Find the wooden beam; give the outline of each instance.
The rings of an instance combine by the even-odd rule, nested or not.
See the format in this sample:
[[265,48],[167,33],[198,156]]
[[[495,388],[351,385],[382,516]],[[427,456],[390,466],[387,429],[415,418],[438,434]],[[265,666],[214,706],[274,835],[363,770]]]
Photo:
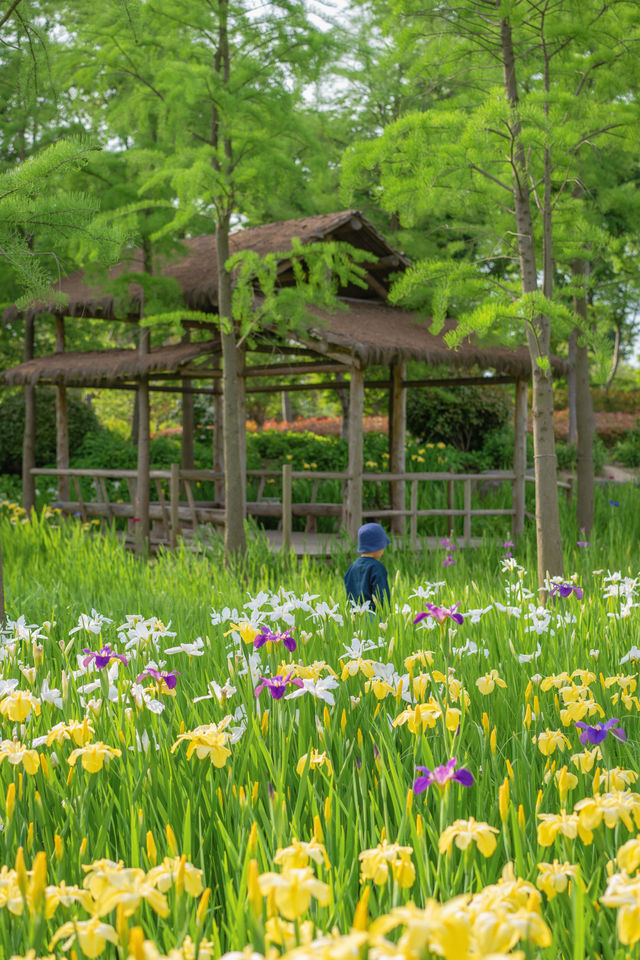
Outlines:
[[364,278],[369,288],[376,292],[385,302],[388,298],[388,291],[370,272],[366,272]]
[[[390,367],[389,414],[389,435],[388,440],[389,468],[392,473],[404,473],[406,468],[406,388],[404,384],[406,369],[404,364],[394,363]],[[406,494],[404,481],[391,481],[390,486],[390,505],[392,510],[396,511],[405,509]],[[406,518],[402,516],[394,516],[391,521],[391,529],[394,534],[404,535],[406,527]]]
[[363,432],[364,374],[362,370],[354,368],[351,373],[349,388],[350,409],[349,414],[349,465],[348,469],[350,477],[347,488],[345,523],[350,537],[355,542],[362,518],[363,470]]
[[[66,387],[59,384],[56,388],[56,464],[59,469],[65,469],[69,467],[69,443],[67,393]],[[58,314],[55,318],[55,353],[63,353],[65,349],[65,320],[63,316]],[[61,475],[58,479],[58,497],[62,502],[70,499],[69,479]]]
[[525,484],[527,451],[526,447],[527,429],[528,383],[525,379],[516,380],[515,393],[514,430],[514,447],[513,470],[515,476],[513,483],[513,537],[519,537],[524,531],[525,507]]
[[[25,415],[23,441],[22,472],[23,496],[23,505],[28,517],[35,506],[35,484],[34,477],[31,471],[35,466],[36,421],[35,390],[33,385],[27,385],[23,388],[25,407]],[[24,349],[23,353],[25,362],[34,357],[34,317],[25,320],[24,343]]]

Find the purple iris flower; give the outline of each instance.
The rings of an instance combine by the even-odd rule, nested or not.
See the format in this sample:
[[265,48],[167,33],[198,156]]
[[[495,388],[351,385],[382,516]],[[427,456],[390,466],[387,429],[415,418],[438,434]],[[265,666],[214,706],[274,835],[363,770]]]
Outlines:
[[620,722],[616,719],[611,719],[604,722],[600,722],[594,725],[590,725],[578,720],[575,725],[583,731],[579,736],[580,741],[583,746],[588,743],[595,744],[599,744],[603,742],[609,732],[620,741],[626,741],[626,733],[622,727],[616,725]]
[[448,538],[443,538],[441,541],[441,546],[445,548],[447,552],[452,552],[457,549],[456,544]]
[[414,619],[413,623],[417,624],[431,616],[435,618],[441,626],[447,618],[451,619],[461,625],[464,621],[463,615],[456,612],[459,602],[451,606],[449,609],[429,603],[425,604],[426,610],[418,613]]
[[620,506],[619,502],[613,501],[615,500],[611,500],[610,499],[609,504],[615,507],[619,507]]
[[255,689],[255,696],[259,696],[263,689],[268,688],[272,698],[278,700],[282,698],[289,683],[302,688],[304,684],[300,678],[293,677],[293,673],[291,672],[286,676],[276,675],[271,678],[260,677],[259,682]]
[[462,767],[456,770],[457,757],[453,757],[444,765],[438,766],[432,771],[425,767],[418,766],[416,769],[424,774],[416,778],[413,785],[413,791],[417,794],[425,791],[432,783],[442,789],[446,788],[452,779],[464,786],[470,787],[474,782],[474,778],[471,772],[467,769]]
[[263,628],[261,633],[256,636],[254,640],[254,648],[259,649],[268,642],[276,643],[282,641],[287,650],[291,652],[295,651],[297,645],[295,640],[291,634],[291,630],[281,633],[275,633],[267,628]]
[[456,562],[451,554],[452,553],[447,553],[444,560],[442,562],[442,566],[447,566],[454,565],[457,563]]
[[573,592],[579,600],[583,598],[583,590],[578,586],[568,583],[563,583],[561,584],[554,584],[551,586],[550,593],[551,597],[557,593],[564,598],[569,597]]
[[98,652],[92,651],[83,647],[83,652],[88,655],[83,659],[83,667],[85,668],[93,661],[96,668],[103,669],[108,666],[111,660],[121,660],[125,665],[129,664],[127,658],[122,654],[112,652],[111,647],[107,645],[101,648]]
[[581,548],[584,548],[589,546],[589,542],[587,541],[577,541],[577,546]]
[[177,684],[177,678],[180,674],[175,671],[165,672],[161,672],[153,668],[146,668],[137,678],[138,684],[145,677],[150,677],[159,682],[163,681],[168,689],[174,689]]

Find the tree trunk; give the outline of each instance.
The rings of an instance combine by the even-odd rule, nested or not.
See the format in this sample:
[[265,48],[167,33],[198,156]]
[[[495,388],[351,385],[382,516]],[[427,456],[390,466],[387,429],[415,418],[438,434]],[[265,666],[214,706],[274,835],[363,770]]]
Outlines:
[[[138,402],[137,474],[135,512],[136,520],[134,533],[136,554],[141,555],[145,554],[148,546],[149,528],[150,470],[150,419],[149,386],[148,377],[140,377],[137,394]],[[144,355],[150,351],[150,332],[149,328],[140,327],[139,352]]]
[[[194,401],[192,393],[183,392],[181,401],[182,417],[181,460],[182,469],[190,470],[194,468]],[[181,384],[183,390],[191,387],[191,381],[187,379],[182,379]],[[182,338],[183,342],[189,342],[190,336],[188,332]]]
[[[404,384],[406,369],[406,364],[395,363],[390,365],[389,416],[389,433],[388,437],[389,469],[391,473],[404,473],[406,469],[406,388]],[[390,483],[390,504],[392,510],[406,510],[406,482],[397,480]],[[402,536],[406,531],[406,516],[396,516],[391,518],[391,532]]]
[[282,421],[289,423],[292,419],[292,415],[291,398],[289,392],[285,391],[281,392],[282,416]]
[[2,546],[0,541],[0,627],[4,627],[6,622],[5,599],[4,588],[3,569]]
[[229,213],[218,217],[216,229],[216,248],[218,279],[218,309],[221,327],[223,370],[223,409],[224,423],[223,427],[225,478],[225,550],[228,558],[245,553],[246,545],[244,525],[246,484],[242,463],[243,444],[241,435],[247,427],[240,420],[241,406],[240,359],[232,320],[231,299],[231,278],[225,267],[229,254]]
[[131,424],[131,442],[137,445],[139,426],[139,406],[138,393],[137,388],[134,394],[134,399]]
[[577,339],[579,331],[575,328],[569,337],[568,346],[568,351],[569,369],[567,381],[568,385],[568,436],[567,440],[568,444],[575,447],[578,442],[577,414],[576,405],[577,401],[576,394],[576,355]]
[[[35,507],[35,479],[31,472],[35,465],[36,421],[35,387],[28,385],[23,388],[25,404],[25,416],[23,442],[22,473],[23,497],[23,506],[28,516]],[[34,319],[32,317],[25,320],[24,361],[28,361],[34,357]]]
[[[214,395],[213,404],[213,470],[217,473],[224,473],[224,424],[223,396],[218,392]],[[214,483],[214,496],[217,503],[224,504],[225,495],[224,480],[216,479]],[[220,355],[216,352],[213,363],[217,369],[220,365]],[[216,379],[213,383],[214,390],[220,391],[220,380]]]
[[[536,501],[536,523],[539,585],[541,589],[546,576],[561,575],[563,571],[562,543],[560,530],[557,479],[557,463],[554,438],[553,393],[549,356],[550,346],[550,322],[545,316],[529,317],[526,333],[532,367],[532,404]],[[534,238],[528,189],[527,165],[521,138],[521,126],[518,114],[518,96],[512,36],[509,22],[501,19],[501,38],[505,91],[512,109],[511,134],[514,146],[513,192],[522,289],[523,294],[534,292],[538,287]],[[549,196],[545,187],[545,212],[543,262],[546,289],[551,280],[551,229]]]
[[[578,525],[588,535],[593,525],[594,515],[594,465],[593,456],[594,424],[593,402],[590,389],[588,352],[586,344],[581,345],[577,340],[578,331],[573,331],[576,336],[575,363],[577,430],[577,515]],[[574,298],[574,310],[582,319],[585,327],[587,323],[587,307],[586,290]],[[574,281],[587,278],[589,266],[587,261],[581,259],[573,261],[572,266]]]
[[[59,470],[69,469],[69,440],[68,423],[67,392],[65,386],[57,385],[56,390],[56,465]],[[55,342],[56,353],[65,352],[65,325],[63,316],[56,315],[55,322],[56,331]],[[58,498],[62,501],[69,501],[70,481],[69,476],[59,476],[58,481]]]
[[345,518],[347,529],[352,540],[357,540],[357,534],[362,522],[363,470],[363,426],[362,422],[364,402],[364,372],[353,366],[351,374],[349,390],[350,403],[349,424],[349,453],[348,470],[350,477],[348,484],[348,497],[346,505]]

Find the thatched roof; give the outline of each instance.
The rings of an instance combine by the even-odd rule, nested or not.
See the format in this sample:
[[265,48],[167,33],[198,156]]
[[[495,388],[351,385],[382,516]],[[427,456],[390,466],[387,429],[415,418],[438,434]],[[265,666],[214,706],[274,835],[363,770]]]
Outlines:
[[[442,364],[465,369],[478,367],[517,377],[530,377],[531,365],[528,348],[482,345],[473,338],[466,339],[455,351],[445,343],[444,335],[455,328],[455,321],[447,320],[441,334],[429,333],[429,321],[407,310],[367,301],[344,300],[348,309],[331,314],[313,310],[319,318],[318,324],[312,324],[304,335],[298,335],[296,339],[322,354],[345,358],[350,356],[358,359],[363,366],[411,360],[425,361],[431,365]],[[551,361],[555,373],[566,374],[569,365],[562,358],[553,356]]]
[[[487,369],[514,377],[529,377],[532,371],[527,347],[483,346],[470,337],[453,351],[445,342],[444,335],[456,325],[449,320],[440,334],[431,334],[428,329],[428,321],[407,310],[370,302],[344,299],[345,309],[330,314],[316,310],[307,330],[290,334],[289,341],[349,365],[355,361],[362,366],[417,360],[434,365],[443,364],[463,370],[474,368]],[[192,342],[154,348],[148,355],[141,355],[134,349],[120,349],[54,354],[27,361],[0,374],[0,384],[15,386],[41,382],[98,387],[157,373],[174,373],[179,378],[180,368],[199,357],[220,352],[220,340],[212,339],[205,342]],[[265,330],[260,339],[272,346],[274,353],[286,354],[288,345]],[[569,365],[561,357],[551,357],[555,373],[566,374]]]
[[64,384],[87,387],[97,387],[130,380],[155,373],[174,373],[178,376],[181,367],[200,357],[220,350],[219,341],[191,342],[153,348],[149,354],[141,354],[135,349],[117,349],[59,353],[30,360],[0,373],[0,382],[8,386],[34,385],[43,380],[49,383]]
[[[286,251],[290,248],[292,239],[297,237],[303,244],[330,239],[345,241],[360,249],[371,251],[373,259],[384,256],[390,260],[376,275],[379,279],[410,263],[402,253],[391,247],[380,233],[356,209],[336,213],[289,220],[238,230],[230,236],[230,254],[243,250],[252,250],[262,255]],[[162,275],[175,279],[182,289],[185,305],[190,309],[213,312],[217,309],[216,235],[205,235],[181,241],[187,252],[158,266]],[[138,314],[142,288],[133,283],[129,287],[130,301],[126,306],[115,301],[113,294],[88,281],[83,270],[78,270],[63,279],[58,289],[68,298],[63,314],[74,317],[124,318],[127,311]],[[109,271],[109,279],[114,280],[124,273],[140,273],[143,269],[142,250],[135,250],[128,259],[118,264]],[[23,313],[28,317],[44,312],[60,312],[60,307],[45,303],[35,303]],[[4,311],[3,320],[15,320],[21,313],[13,306]],[[287,265],[285,261],[282,266],[283,273]]]

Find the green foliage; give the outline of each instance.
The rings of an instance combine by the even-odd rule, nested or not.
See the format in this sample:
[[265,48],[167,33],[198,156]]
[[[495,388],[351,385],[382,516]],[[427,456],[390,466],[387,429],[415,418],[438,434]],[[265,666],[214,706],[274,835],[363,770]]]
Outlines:
[[409,390],[407,397],[407,427],[413,435],[423,441],[439,441],[450,444],[460,450],[481,450],[486,435],[504,425],[511,414],[511,405],[504,390],[499,387],[462,386],[455,389],[437,388],[426,390]]
[[614,461],[618,462],[627,467],[640,467],[640,427],[636,429],[627,433],[625,437],[617,442],[613,447],[611,451],[611,457]]
[[[0,398],[0,473],[19,473],[21,469],[24,426],[24,398],[22,392],[9,392]],[[55,464],[56,454],[56,426],[55,393],[54,389],[40,388],[36,391],[36,466],[40,467]],[[67,397],[70,455],[74,456],[81,447],[86,436],[99,428],[99,423],[91,407],[80,399],[77,393],[69,390]],[[101,465],[112,462],[107,458]]]

